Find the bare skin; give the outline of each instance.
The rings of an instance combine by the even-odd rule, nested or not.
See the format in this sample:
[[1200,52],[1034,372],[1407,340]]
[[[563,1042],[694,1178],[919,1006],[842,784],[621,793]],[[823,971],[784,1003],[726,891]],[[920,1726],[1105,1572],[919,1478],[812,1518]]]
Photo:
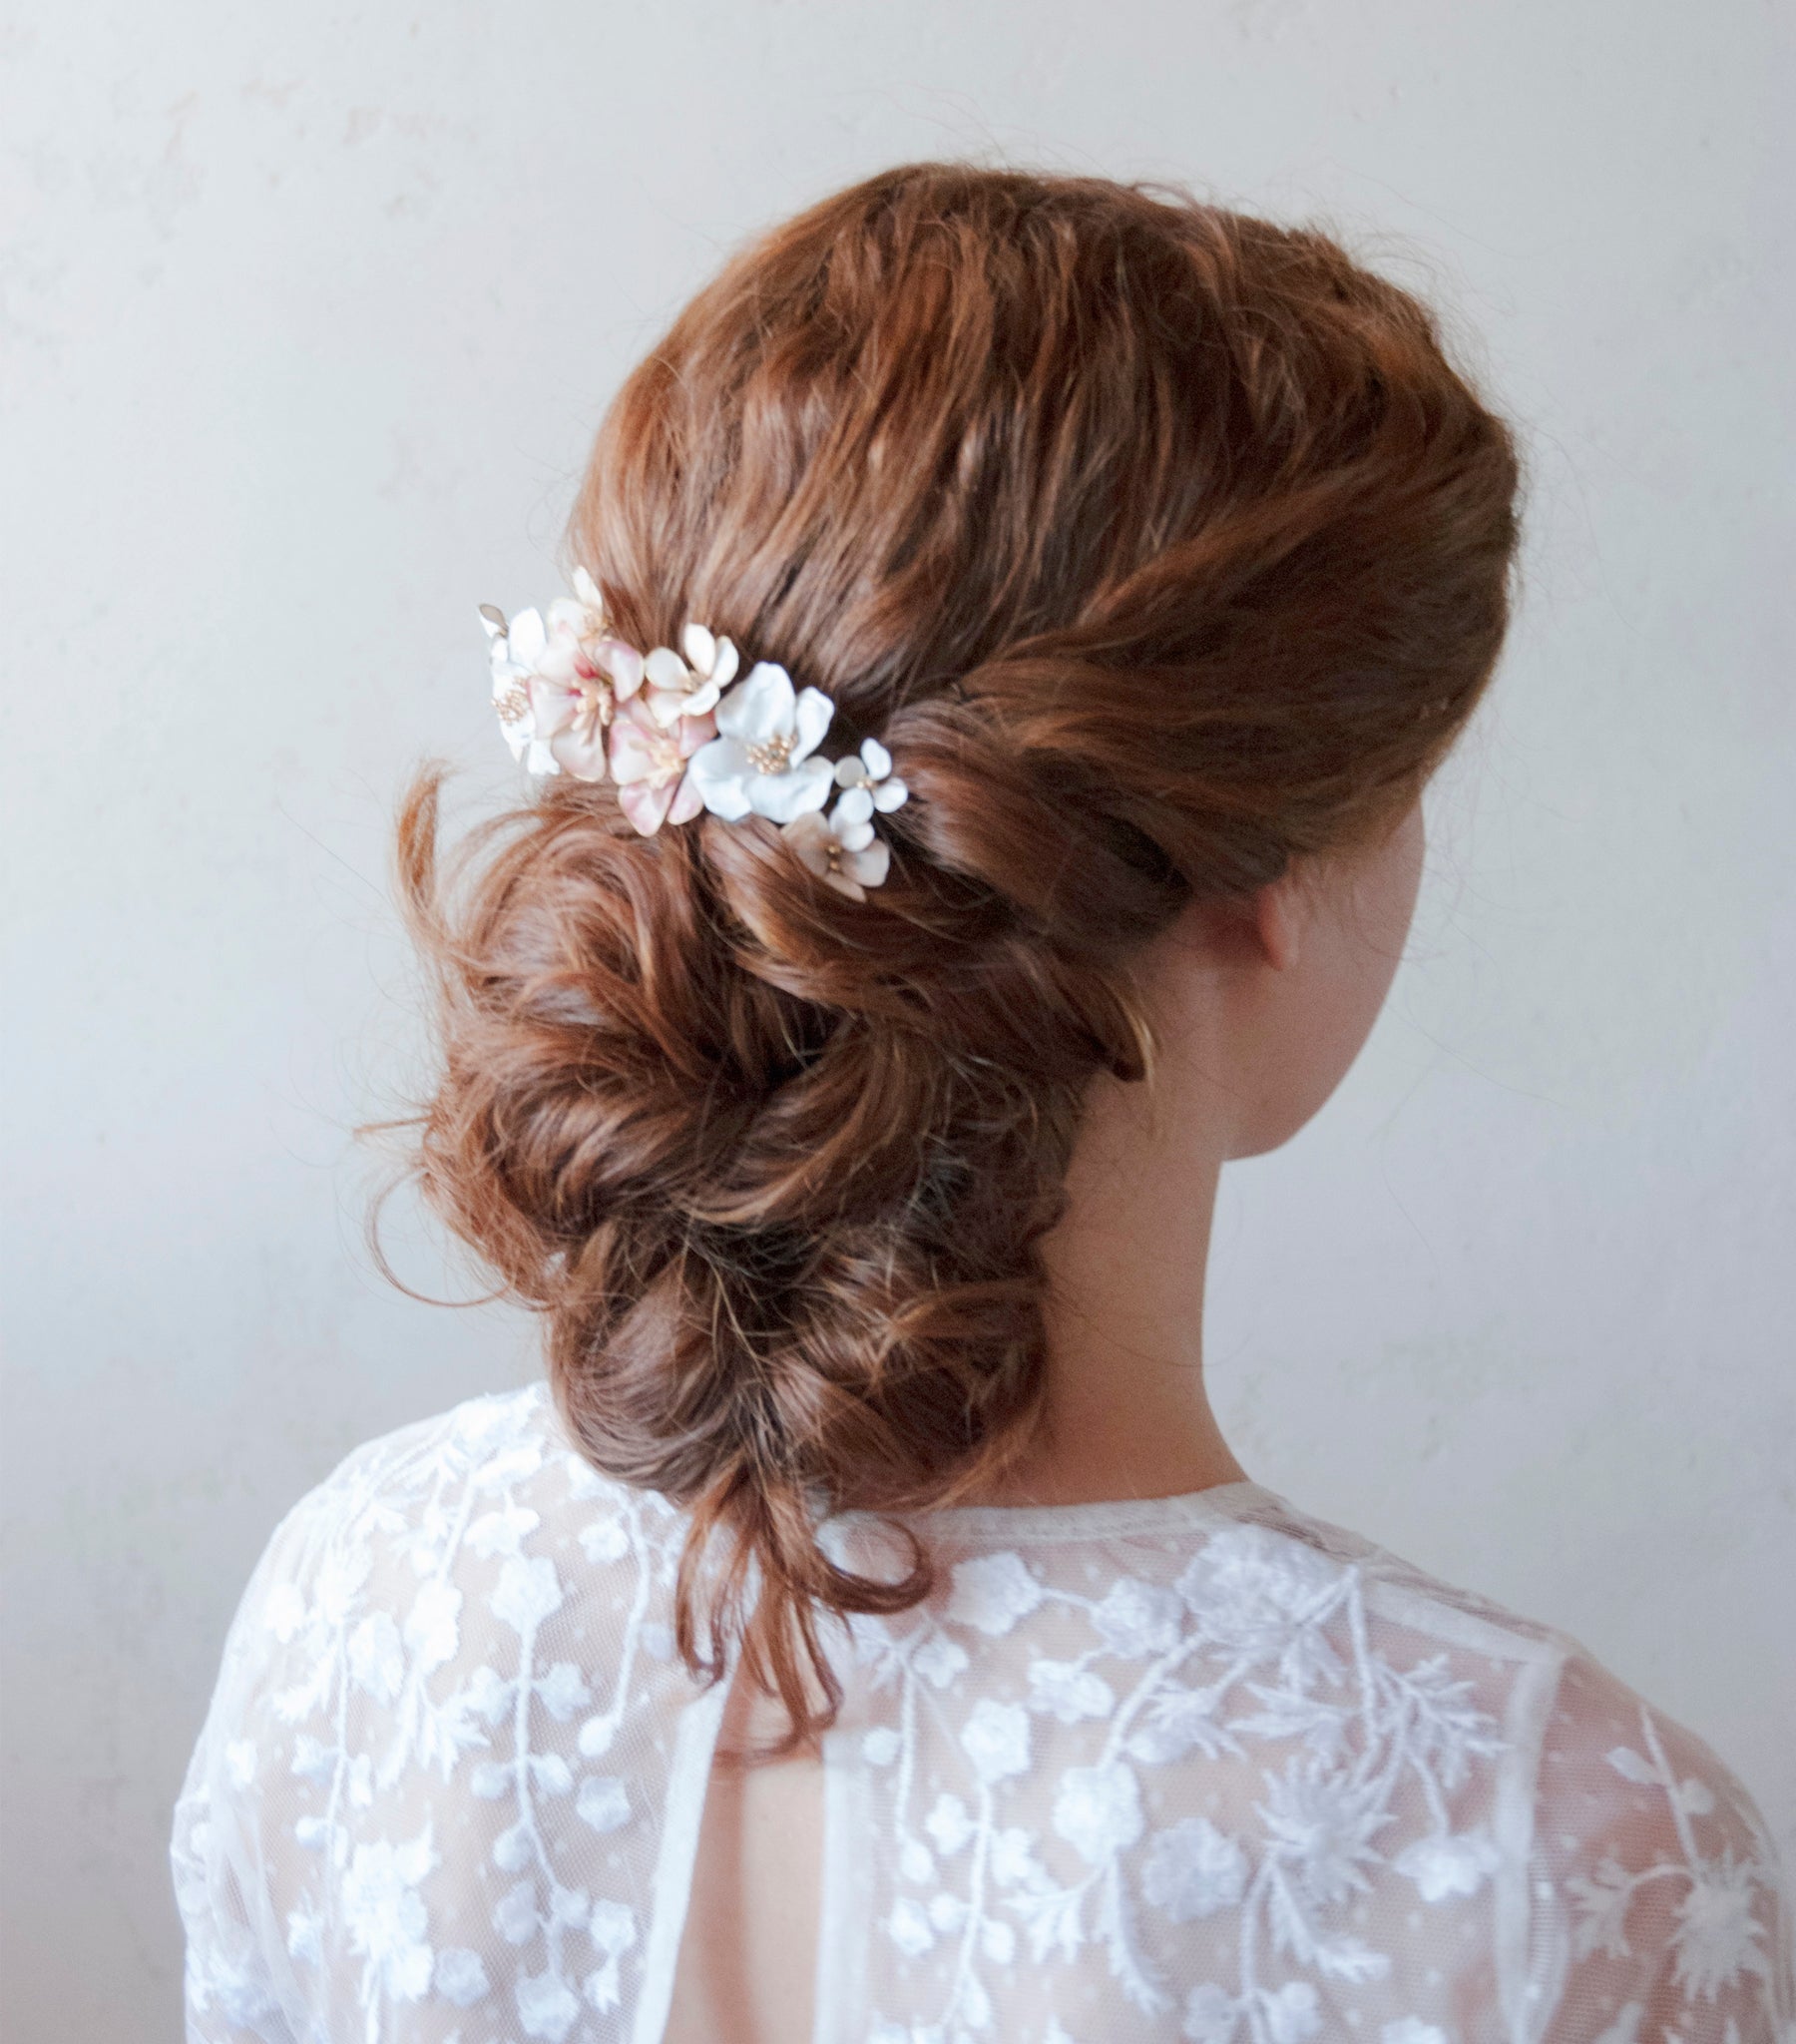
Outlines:
[[[1145,977],[1159,1057],[1145,1085],[1099,1080],[1089,1100],[1068,1181],[1069,1210],[1047,1245],[1050,1274],[1048,1410],[1038,1445],[981,1503],[1057,1504],[1184,1494],[1244,1478],[1205,1395],[1201,1346],[1204,1276],[1217,1181],[1226,1161],[1262,1154],[1289,1140],[1328,1100],[1369,1035],[1402,955],[1421,877],[1424,841],[1419,803],[1376,845],[1283,878],[1237,909],[1193,908],[1155,944]],[[717,1767],[710,1786],[667,2044],[793,2044],[810,2035],[822,1824],[821,1770],[814,1751],[774,1765]],[[740,1691],[728,1698],[720,1746],[738,1751],[772,1741],[783,1727],[776,1704]]]

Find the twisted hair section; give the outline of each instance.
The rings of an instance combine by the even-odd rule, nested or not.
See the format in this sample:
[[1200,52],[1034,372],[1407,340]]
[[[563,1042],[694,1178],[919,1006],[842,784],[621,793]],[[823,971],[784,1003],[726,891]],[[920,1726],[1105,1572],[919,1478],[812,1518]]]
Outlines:
[[569,537],[627,638],[667,645],[692,616],[833,696],[851,737],[880,736],[913,794],[890,818],[892,877],[864,903],[813,883],[770,825],[700,822],[641,837],[607,785],[558,781],[439,861],[434,778],[412,789],[398,831],[404,900],[440,990],[442,1076],[423,1119],[416,1167],[438,1211],[544,1318],[554,1386],[575,1440],[599,1467],[691,1508],[677,1641],[695,1670],[740,1650],[802,1739],[839,1703],[821,1628],[846,1615],[904,1610],[929,1591],[930,1554],[913,1534],[902,1574],[875,1580],[832,1562],[819,1528],[840,1509],[912,1514],[971,1493],[1028,1445],[1044,1409],[1043,1237],[1057,1221],[1084,1092],[1099,1071],[1138,1080],[1151,1051],[1131,976],[1140,950],[1195,898],[1246,896],[1298,862],[1363,840],[1404,806],[1465,725],[1500,650],[1515,537],[1516,460],[1508,432],[1446,358],[1429,312],[1324,238],[1112,183],[921,164],[873,178],[776,230],[725,267],[625,384],[600,430]]

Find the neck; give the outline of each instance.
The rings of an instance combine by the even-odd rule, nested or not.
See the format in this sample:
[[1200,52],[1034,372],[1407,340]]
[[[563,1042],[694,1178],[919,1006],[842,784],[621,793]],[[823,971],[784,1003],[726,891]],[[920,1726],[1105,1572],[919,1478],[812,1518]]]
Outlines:
[[993,1502],[1054,1504],[1181,1494],[1244,1478],[1211,1412],[1203,1378],[1202,1329],[1205,1272],[1227,1105],[1200,1086],[1180,1085],[1172,1096],[1102,1077],[1092,1089],[1069,1175],[1067,1213],[1043,1246],[1049,1270],[1047,1399],[1043,1427],[1025,1455],[1004,1477]]

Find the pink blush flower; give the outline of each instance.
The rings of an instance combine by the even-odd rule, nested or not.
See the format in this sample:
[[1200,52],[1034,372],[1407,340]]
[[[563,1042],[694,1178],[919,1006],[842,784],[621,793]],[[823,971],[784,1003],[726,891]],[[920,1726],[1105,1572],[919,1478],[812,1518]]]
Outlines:
[[715,721],[709,714],[677,719],[671,727],[662,728],[643,699],[632,699],[619,710],[610,732],[610,764],[622,807],[640,834],[653,835],[665,821],[687,822],[703,808],[702,795],[686,767],[691,756],[715,736]]

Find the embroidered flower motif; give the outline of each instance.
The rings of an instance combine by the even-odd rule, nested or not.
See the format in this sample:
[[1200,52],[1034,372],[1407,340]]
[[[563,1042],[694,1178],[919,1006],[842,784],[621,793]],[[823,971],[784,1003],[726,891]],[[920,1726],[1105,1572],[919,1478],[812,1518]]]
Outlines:
[[587,1976],[582,1986],[587,2000],[595,2009],[604,2012],[618,2005],[621,1999],[621,1963],[623,1955],[635,1945],[638,1929],[635,1912],[629,1905],[615,1900],[602,1899],[594,1904],[587,1932],[596,1948],[604,1955],[604,1964]]
[[1020,1705],[1000,1703],[990,1698],[982,1698],[974,1705],[961,1732],[961,1743],[981,1780],[989,1784],[1024,1772],[1029,1764],[1030,1729],[1028,1715]]
[[1376,1781],[1360,1782],[1317,1765],[1312,1758],[1292,1760],[1280,1778],[1267,1774],[1269,1804],[1256,1806],[1270,1834],[1294,1864],[1298,1879],[1313,1902],[1325,1906],[1342,1902],[1351,1892],[1369,1887],[1362,1866],[1382,1859],[1371,1838],[1393,1820],[1383,1786]]
[[1186,1922],[1238,1904],[1244,1892],[1248,1865],[1239,1845],[1203,1816],[1180,1819],[1154,1836],[1141,1867],[1141,1887],[1145,1898],[1175,1923]]
[[1132,1659],[1167,1653],[1179,1637],[1182,1608],[1178,1595],[1125,1576],[1115,1582],[1091,1614],[1094,1627],[1116,1653]]
[[938,1630],[922,1642],[911,1655],[911,1667],[935,1688],[945,1689],[971,1665],[967,1654],[960,1644]]
[[646,657],[647,706],[656,724],[669,728],[681,719],[698,719],[712,711],[736,674],[738,654],[729,638],[717,639],[702,625],[687,623],[682,634],[683,660],[672,648],[656,648]]
[[591,1776],[582,1782],[576,1805],[579,1816],[594,1829],[603,1833],[617,1830],[628,1822],[631,1812],[627,1787],[622,1779],[612,1776]]
[[908,788],[903,780],[893,775],[891,755],[877,739],[869,738],[863,741],[858,753],[840,760],[835,766],[835,780],[841,788],[864,790],[869,797],[871,809],[883,813],[894,811],[908,799]]
[[1317,1989],[1307,1981],[1291,1981],[1272,1992],[1262,1992],[1260,1999],[1268,2033],[1274,2044],[1303,2044],[1320,2033],[1321,2019]]
[[1107,1682],[1077,1663],[1038,1659],[1030,1663],[1030,1708],[1058,1719],[1061,1723],[1071,1725],[1083,1719],[1107,1717],[1115,1707],[1115,1695]]
[[967,1560],[954,1565],[951,1575],[951,1592],[945,1615],[949,1623],[971,1626],[994,1638],[1008,1633],[1019,1619],[1033,1612],[1042,1601],[1042,1586],[1016,1552],[1004,1551]]
[[1055,1831],[1073,1845],[1090,1864],[1101,1865],[1136,1841],[1144,1828],[1137,1785],[1132,1771],[1120,1762],[1068,1769],[1062,1777],[1054,1808]]
[[554,1564],[546,1555],[528,1558],[514,1557],[505,1562],[491,1600],[492,1613],[521,1634],[532,1632],[559,1609],[564,1597]]
[[394,2001],[416,2001],[429,1989],[434,1957],[426,1940],[427,1908],[416,1888],[438,1862],[428,1824],[416,1839],[396,1845],[385,1839],[357,1844],[341,1885],[342,1911],[353,1950],[364,1957],[378,1990]]
[[1237,2025],[1239,2005],[1235,1997],[1215,1983],[1204,1983],[1191,1990],[1187,1997],[1181,2033],[1192,2044],[1229,2044]]
[[490,1985],[482,1959],[472,1949],[455,1947],[442,1949],[437,1955],[434,1976],[434,1991],[457,2008],[468,2008],[490,1993]]
[[679,824],[700,814],[705,804],[689,764],[699,749],[714,740],[716,728],[711,716],[696,714],[658,723],[650,705],[640,698],[625,705],[611,726],[609,759],[621,806],[641,835],[654,835],[664,821]]
[[1235,1526],[1211,1537],[1178,1578],[1177,1588],[1205,1635],[1227,1651],[1259,1661],[1279,1658],[1285,1682],[1300,1689],[1317,1674],[1337,1677],[1340,1665],[1315,1622],[1342,1584],[1344,1572],[1337,1562],[1261,1527]]
[[901,1952],[910,1958],[919,1956],[934,1944],[934,1934],[923,1906],[915,1898],[903,1897],[895,1903],[887,1925],[888,1933]]
[[714,715],[719,736],[693,754],[690,769],[707,810],[733,821],[755,813],[783,824],[823,806],[834,777],[829,762],[811,757],[827,731],[834,709],[832,700],[812,687],[797,692],[783,667],[761,662],[718,702]]
[[515,1993],[515,2003],[524,2034],[531,2039],[546,2040],[546,2044],[563,2044],[579,2015],[579,2002],[563,1978],[553,1970],[539,1975],[524,1975],[519,1978]]
[[939,1852],[945,1857],[953,1857],[973,1835],[975,1827],[963,1799],[949,1792],[943,1792],[938,1797],[924,1823]]
[[422,1670],[429,1671],[451,1660],[458,1648],[462,1593],[455,1585],[433,1579],[421,1585],[405,1624],[405,1644],[410,1648]]
[[831,887],[851,899],[864,900],[866,888],[883,884],[889,871],[890,849],[875,833],[870,818],[870,800],[865,789],[855,788],[841,795],[826,820],[819,810],[801,814],[783,826],[782,834],[804,865]]
[[1446,2033],[1438,2027],[1411,2016],[1381,2025],[1381,2044],[1449,2044]]
[[1422,1899],[1435,1903],[1455,1894],[1474,1895],[1486,1876],[1496,1871],[1502,1858],[1493,1843],[1481,1830],[1456,1834],[1438,1833],[1415,1840],[1393,1861],[1398,1872],[1414,1880]]
[[1713,2000],[1720,1988],[1731,1985],[1743,1969],[1766,1975],[1769,1966],[1758,1945],[1764,1931],[1752,1912],[1757,1869],[1752,1861],[1736,1861],[1730,1848],[1717,1860],[1698,1862],[1690,1888],[1679,1901],[1672,1935],[1675,1977],[1687,1995]]

